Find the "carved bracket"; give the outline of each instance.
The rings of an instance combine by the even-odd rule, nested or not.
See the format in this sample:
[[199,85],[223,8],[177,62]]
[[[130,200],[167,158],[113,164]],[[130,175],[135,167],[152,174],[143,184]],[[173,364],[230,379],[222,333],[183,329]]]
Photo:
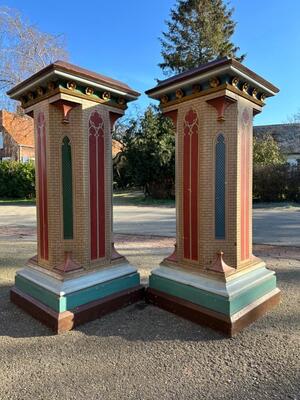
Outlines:
[[112,242],[111,260],[111,261],[122,260],[120,259],[124,259],[126,258],[119,253],[117,251],[115,248],[114,242]]
[[177,254],[177,243],[175,243],[174,248],[174,250],[172,254],[166,258],[165,258],[164,262],[165,261],[177,262],[178,261]]
[[109,117],[110,121],[111,131],[113,130],[114,125],[117,120],[118,119],[124,115],[122,114],[113,112],[109,112]]
[[81,265],[79,263],[72,259],[72,252],[65,252],[65,259],[63,263],[56,267],[55,266],[55,270],[59,271],[61,273],[66,273],[76,271],[82,269]]
[[62,121],[62,123],[66,124],[69,123],[69,117],[71,110],[79,105],[80,104],[76,103],[61,99],[53,103],[51,103],[61,111],[63,116]]
[[259,114],[261,113],[261,111],[256,109],[253,109],[253,117],[254,117]]
[[225,275],[229,275],[235,272],[235,268],[228,266],[223,259],[223,255],[224,255],[223,251],[219,251],[215,260],[212,265],[212,266],[208,269],[212,271],[221,273]]
[[177,126],[177,122],[178,110],[174,110],[172,111],[171,111],[164,113],[164,116],[171,119],[174,125],[175,130]]
[[229,106],[230,105],[236,102],[236,100],[232,99],[231,98],[226,96],[222,96],[222,97],[215,98],[210,100],[207,100],[207,103],[214,107],[216,110],[218,114],[217,120],[220,121],[225,121],[225,112],[226,110]]

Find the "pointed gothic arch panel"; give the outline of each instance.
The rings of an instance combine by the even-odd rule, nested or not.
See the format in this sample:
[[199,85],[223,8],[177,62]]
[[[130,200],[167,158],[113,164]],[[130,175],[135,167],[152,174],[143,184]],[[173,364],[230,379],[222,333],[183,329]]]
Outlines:
[[62,141],[62,149],[61,153],[62,161],[62,180],[63,214],[63,235],[64,239],[73,239],[73,188],[72,165],[72,151],[70,139],[66,135]]
[[216,137],[215,148],[215,238],[220,240],[224,240],[226,236],[226,144],[224,135],[221,133]]
[[38,206],[39,210],[39,234],[40,238],[39,245],[39,255],[43,260],[48,260],[49,256],[48,235],[48,195],[47,172],[47,161],[46,138],[46,121],[44,113],[40,112],[37,118],[37,144],[38,180],[39,202]]
[[183,157],[183,205],[184,235],[183,248],[184,258],[196,261],[198,260],[198,177],[199,173],[198,160],[198,148],[199,124],[197,112],[191,108],[185,115],[184,120]]
[[89,121],[89,167],[90,199],[90,229],[91,259],[94,260],[105,257],[105,187],[104,189],[105,181],[105,158],[104,123],[99,111],[93,111],[90,116]]

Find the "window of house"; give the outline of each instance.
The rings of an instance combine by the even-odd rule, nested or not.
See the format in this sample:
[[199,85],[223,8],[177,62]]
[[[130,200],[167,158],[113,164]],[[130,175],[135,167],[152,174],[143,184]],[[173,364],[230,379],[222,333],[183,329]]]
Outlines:
[[4,147],[3,133],[1,131],[0,133],[0,149],[3,149]]

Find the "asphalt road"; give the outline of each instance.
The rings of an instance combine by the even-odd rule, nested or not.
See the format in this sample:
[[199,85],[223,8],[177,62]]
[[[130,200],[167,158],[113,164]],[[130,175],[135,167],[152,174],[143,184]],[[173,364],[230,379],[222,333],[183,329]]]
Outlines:
[[[176,224],[175,209],[172,207],[157,207],[122,205],[116,205],[114,208],[114,233],[145,235],[154,235],[174,237],[176,233]],[[253,242],[259,244],[274,244],[292,246],[300,246],[300,207],[279,207],[275,208],[262,208],[254,209],[253,218]],[[0,228],[14,227],[35,228],[36,221],[35,210],[34,206],[23,205],[13,206],[0,204]]]
[[[36,250],[35,229],[35,206],[0,206],[0,400],[53,400],[57,399],[70,400],[151,400],[155,399],[174,400],[238,400],[242,399],[249,400],[300,400],[299,366],[300,352],[299,308],[300,302],[299,284],[300,280],[299,250],[291,247],[269,246],[255,246],[255,254],[265,260],[270,268],[276,271],[279,287],[283,293],[281,305],[233,338],[229,339],[205,327],[192,323],[160,309],[141,302],[79,327],[71,332],[56,336],[9,301],[9,289],[13,282],[15,273]],[[137,232],[165,235],[175,235],[175,218],[174,209],[124,206],[116,206],[115,211],[116,231]],[[117,249],[127,257],[130,262],[138,267],[143,283],[147,282],[149,274],[173,249],[173,239],[129,236],[116,235]],[[278,236],[290,240],[296,232],[299,239],[299,211],[258,210],[257,214],[265,232],[275,234],[269,225],[277,223],[288,233]]]
[[[176,400],[290,400],[300,400],[300,382],[299,375],[300,341],[299,311],[300,299],[299,283],[300,279],[299,254],[276,246],[255,247],[255,254],[266,259],[268,266],[276,271],[280,288],[283,294],[281,305],[233,338],[228,339],[216,332],[178,317],[153,306],[141,302],[79,327],[73,331],[57,336],[9,301],[9,288],[13,282],[14,270],[23,266],[26,258],[35,252],[36,243],[21,240],[0,243],[0,400]],[[171,250],[171,240],[164,239],[148,244],[137,238],[131,243],[121,242],[119,237],[119,250],[140,270],[143,280]],[[11,272],[7,278],[2,279],[2,265],[6,266],[9,259]]]

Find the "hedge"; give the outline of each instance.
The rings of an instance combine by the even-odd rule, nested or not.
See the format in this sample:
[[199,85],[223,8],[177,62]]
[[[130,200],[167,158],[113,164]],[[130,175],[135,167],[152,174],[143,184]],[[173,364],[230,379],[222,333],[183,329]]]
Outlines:
[[300,202],[300,165],[296,166],[292,166],[288,164],[284,164],[282,165],[254,166],[253,177],[253,194],[254,200],[266,202],[275,201],[285,201]]
[[[300,165],[296,166],[291,166],[287,163],[282,165],[254,166],[253,177],[253,200],[266,202],[275,201],[285,201],[300,202]],[[0,198],[31,198],[35,197],[35,169],[33,163],[21,163],[14,161],[4,161],[0,163]]]
[[35,170],[33,162],[22,163],[15,161],[4,161],[0,163],[0,198],[31,198],[35,197]]

